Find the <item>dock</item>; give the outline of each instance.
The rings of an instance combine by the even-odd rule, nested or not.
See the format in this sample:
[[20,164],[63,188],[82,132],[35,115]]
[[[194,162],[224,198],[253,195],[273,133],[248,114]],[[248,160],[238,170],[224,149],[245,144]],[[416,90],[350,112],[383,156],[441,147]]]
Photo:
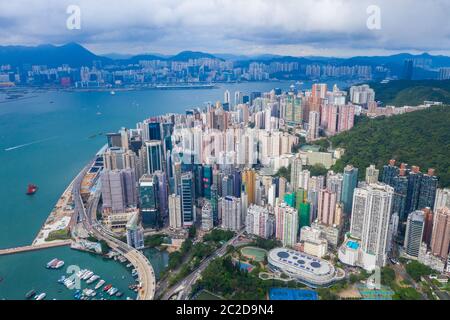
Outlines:
[[21,253],[25,252],[41,250],[51,248],[66,246],[70,246],[72,242],[71,240],[65,240],[63,241],[55,241],[44,244],[34,245],[25,246],[12,248],[2,249],[0,249],[0,256]]

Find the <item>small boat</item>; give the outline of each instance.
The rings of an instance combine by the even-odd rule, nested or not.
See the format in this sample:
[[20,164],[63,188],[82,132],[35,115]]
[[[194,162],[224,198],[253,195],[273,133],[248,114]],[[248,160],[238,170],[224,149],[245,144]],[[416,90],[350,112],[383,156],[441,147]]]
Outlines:
[[35,296],[36,292],[36,291],[32,289],[31,291],[30,289],[30,291],[26,293],[25,297],[26,299],[30,299]]
[[66,279],[66,277],[65,275],[61,276],[60,280],[59,278],[58,280],[58,283],[63,284]]
[[53,259],[47,263],[46,268],[50,268],[58,262],[58,260],[59,259],[55,258]]
[[113,289],[112,287],[108,293],[110,296],[114,296],[118,291],[118,289],[113,287]]
[[101,279],[96,285],[94,288],[96,290],[100,288],[105,282],[105,281]]
[[88,271],[82,278],[82,280],[86,280],[90,278],[90,277],[94,275],[94,273],[92,271]]
[[103,288],[103,292],[104,290],[105,292],[112,288],[112,286],[113,285],[109,284],[107,285]]
[[88,270],[84,269],[81,270],[76,273],[76,276],[80,279],[85,275]]
[[36,193],[38,189],[38,187],[37,186],[33,184],[29,184],[27,190],[26,194],[28,195],[32,195]]
[[46,295],[46,293],[42,293],[38,295],[37,295],[35,299],[36,300],[41,300],[45,299]]
[[132,272],[132,276],[134,277],[138,275],[138,273],[136,269],[133,269]]
[[53,268],[54,269],[59,269],[64,266],[65,262],[61,260],[58,260],[58,262],[56,264]]
[[132,267],[134,265],[131,263],[129,263],[125,266],[128,268]]
[[116,293],[116,297],[122,297],[123,295],[123,293],[119,291]]
[[94,275],[90,277],[86,282],[87,284],[91,284],[92,283],[100,278],[98,275]]
[[111,96],[112,95],[115,95],[115,91],[111,90],[113,91],[110,91]]

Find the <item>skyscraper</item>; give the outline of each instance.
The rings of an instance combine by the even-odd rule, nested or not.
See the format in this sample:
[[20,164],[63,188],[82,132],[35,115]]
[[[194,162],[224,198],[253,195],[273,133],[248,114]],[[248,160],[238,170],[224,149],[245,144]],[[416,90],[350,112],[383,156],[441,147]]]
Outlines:
[[297,210],[289,206],[285,203],[281,203],[280,205],[275,207],[276,233],[276,238],[282,242],[284,246],[288,246],[293,247],[297,243],[297,239],[299,227],[298,218],[298,214]]
[[255,235],[262,238],[266,239],[272,237],[275,227],[274,225],[275,221],[273,214],[270,213],[268,209],[260,206],[255,205],[251,205],[247,210],[246,219],[246,232],[249,234]]
[[352,209],[353,196],[354,190],[358,184],[358,169],[351,165],[347,165],[344,169],[343,180],[342,192],[341,201],[344,206],[344,213],[349,214]]
[[436,196],[436,192],[438,184],[438,178],[435,174],[434,169],[429,169],[427,174],[423,175],[421,180],[420,191],[417,208],[422,209],[428,207],[434,210],[434,204]]
[[175,194],[171,194],[169,197],[168,201],[169,205],[169,224],[171,228],[178,229],[183,227],[183,222],[181,208],[181,198],[180,196]]
[[291,181],[292,189],[294,192],[301,186],[299,185],[300,179],[300,175],[302,172],[302,160],[298,157],[297,157],[293,159],[291,165]]
[[318,218],[319,222],[323,224],[328,226],[332,226],[336,224],[337,220],[335,216],[336,208],[336,193],[330,191],[326,189],[319,190],[318,203]]
[[446,188],[444,189],[437,189],[436,196],[435,200],[434,207],[435,210],[439,209],[443,207],[447,207],[450,208],[450,189]]
[[143,175],[139,181],[139,191],[140,209],[144,226],[152,228],[158,227],[159,217],[159,208],[158,185],[155,176],[149,175]]
[[106,170],[102,172],[101,177],[102,186],[101,186],[103,205],[103,210],[108,212],[117,213],[121,213],[125,212],[125,208],[130,206],[137,207],[137,202],[136,181],[134,169],[123,169],[121,170]]
[[388,246],[388,234],[391,214],[392,202],[394,191],[392,187],[384,184],[372,184],[370,185],[364,185],[355,189],[353,203],[350,232],[351,236],[356,238],[361,239],[362,263],[366,270],[373,270],[376,266],[381,267],[385,266]]
[[213,227],[213,214],[212,207],[209,201],[205,201],[202,208],[202,212],[201,229],[204,231],[210,231]]
[[147,172],[151,174],[158,170],[163,170],[162,145],[161,141],[150,141],[145,143],[147,154]]
[[309,114],[308,130],[307,135],[307,141],[314,141],[318,139],[319,137],[320,116],[319,112],[315,111],[311,111]]
[[225,196],[227,197],[222,198],[220,202],[221,202],[222,214],[222,228],[227,230],[238,231],[242,228],[243,225],[241,207],[241,200],[238,198],[230,196]]
[[255,204],[255,191],[256,185],[255,187],[256,181],[256,171],[253,169],[246,169],[242,171],[242,184],[244,185],[248,198],[248,204]]
[[195,218],[194,196],[193,183],[193,178],[191,172],[186,172],[181,175],[180,196],[181,194],[181,208],[183,220],[183,226],[186,227],[193,225]]
[[418,257],[419,253],[420,245],[421,245],[424,231],[425,222],[424,211],[418,210],[413,212],[408,216],[407,221],[406,231],[404,244],[405,252],[410,256],[414,257]]
[[443,259],[448,259],[450,239],[450,208],[444,207],[437,210],[434,219],[434,223],[432,235],[431,248],[431,253]]
[[375,165],[370,165],[366,170],[365,182],[369,184],[376,183],[378,182],[379,174],[379,170],[376,169]]

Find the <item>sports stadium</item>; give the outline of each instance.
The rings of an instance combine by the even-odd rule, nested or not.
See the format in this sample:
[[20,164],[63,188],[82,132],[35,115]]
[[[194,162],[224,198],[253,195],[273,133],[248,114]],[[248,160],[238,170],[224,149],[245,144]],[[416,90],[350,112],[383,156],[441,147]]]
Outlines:
[[301,252],[285,248],[277,248],[269,251],[268,258],[269,268],[274,272],[282,272],[293,279],[303,283],[311,287],[325,287],[330,285],[334,282],[342,279],[346,276],[344,271],[336,268],[329,262]]

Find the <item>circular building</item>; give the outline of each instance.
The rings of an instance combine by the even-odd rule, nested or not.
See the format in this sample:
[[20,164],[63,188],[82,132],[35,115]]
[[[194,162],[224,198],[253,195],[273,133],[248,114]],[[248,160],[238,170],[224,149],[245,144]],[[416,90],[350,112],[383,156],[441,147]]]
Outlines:
[[344,278],[345,274],[342,270],[338,270],[329,262],[301,252],[285,248],[277,248],[270,251],[268,255],[268,263],[271,270],[275,272],[281,272],[296,280],[312,287],[330,286],[333,282]]

